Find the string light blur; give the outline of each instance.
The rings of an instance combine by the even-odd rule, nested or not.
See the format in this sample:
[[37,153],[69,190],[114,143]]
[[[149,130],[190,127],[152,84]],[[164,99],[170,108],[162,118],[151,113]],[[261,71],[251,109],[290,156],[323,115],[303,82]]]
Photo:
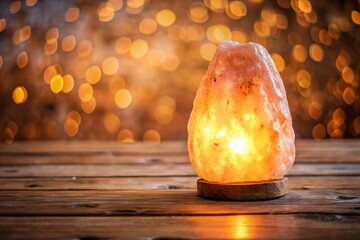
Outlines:
[[252,41],[264,45],[270,53],[284,81],[297,137],[326,138],[360,137],[360,1],[339,1],[279,0],[275,1],[253,0],[155,1],[151,0],[57,1],[53,0],[43,1],[32,0],[20,1],[0,1],[0,91],[2,97],[0,103],[0,140],[9,144],[16,140],[67,139],[97,139],[116,140],[124,142],[147,141],[158,143],[164,140],[186,139],[186,126],[195,93],[219,42],[229,39],[242,43]]

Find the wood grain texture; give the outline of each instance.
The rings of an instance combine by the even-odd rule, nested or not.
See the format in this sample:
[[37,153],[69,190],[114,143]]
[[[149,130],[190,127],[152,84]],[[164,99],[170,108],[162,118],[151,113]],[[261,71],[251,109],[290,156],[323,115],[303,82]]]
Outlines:
[[188,154],[178,154],[156,155],[157,154],[131,155],[127,154],[123,155],[119,155],[111,153],[90,154],[69,154],[63,153],[55,155],[44,155],[30,154],[24,153],[16,155],[8,155],[0,153],[0,165],[38,165],[42,164],[49,165],[49,164],[53,165],[57,164],[62,165],[72,164],[83,165],[92,164],[90,165],[98,164],[102,165],[123,164],[168,164],[189,163]]
[[351,214],[355,215],[360,213],[360,190],[338,190],[334,191],[322,190],[293,190],[283,197],[278,199],[254,202],[244,202],[216,201],[199,198],[195,190],[174,190],[170,191],[166,190],[127,190],[77,191],[1,191],[0,198],[0,215],[17,215],[21,216],[28,215],[37,216],[46,215],[101,216],[105,215],[150,216],[207,215],[263,214],[297,214],[301,213],[336,214]]
[[[19,164],[113,164],[136,163],[188,163],[187,147],[185,142],[165,142],[158,145],[138,143],[130,144],[115,142],[57,142],[16,142],[11,145],[0,144],[0,165]],[[303,139],[296,140],[296,162],[307,163],[360,163],[360,143],[355,140],[334,140],[318,141]]]
[[198,196],[209,199],[224,201],[245,201],[266,200],[278,198],[284,196],[288,191],[288,179],[285,177],[281,179],[257,182],[237,183],[221,183],[213,182],[202,179],[197,180],[197,192]]
[[[22,142],[14,142],[10,145],[2,143],[0,145],[0,153],[5,154],[14,153],[12,154],[25,153],[41,153],[47,155],[55,155],[61,153],[109,153],[109,152],[122,154],[126,154],[130,153],[134,154],[157,153],[155,154],[176,153],[187,153],[186,141],[168,141],[157,144],[139,142],[131,143],[124,143],[113,141],[46,141]],[[347,152],[360,153],[360,142],[356,139],[342,139],[317,141],[310,139],[296,139],[295,143],[298,153],[304,152],[328,152],[345,153]]]
[[[112,190],[141,189],[165,190],[182,189],[195,189],[198,177],[186,177],[94,177],[90,178],[86,177],[78,177],[74,178],[70,177],[64,178],[65,177],[57,178],[52,177],[36,178],[0,178],[0,190],[52,190]],[[360,189],[360,176],[291,176],[289,179],[289,189],[300,190],[345,190]]]
[[[116,164],[110,165],[90,164],[86,165],[80,164],[68,165],[13,165],[9,166],[5,165],[0,166],[0,177],[112,177],[135,176],[196,176],[196,174],[189,162],[185,164]],[[360,175],[360,164],[315,164],[295,163],[288,175],[293,176],[305,175],[316,176],[335,175],[339,176],[344,175]]]
[[26,142],[14,142],[10,145],[0,144],[0,152],[3,154],[15,154],[24,153],[33,154],[33,153],[45,155],[56,155],[65,153],[88,154],[90,153],[95,154],[107,153],[120,154],[129,154],[129,153],[137,155],[142,154],[153,154],[151,153],[161,154],[172,153],[170,154],[183,153],[187,153],[187,146],[185,141],[167,141],[160,144],[141,142],[125,143],[113,141],[33,141],[35,142],[28,141]]
[[[123,154],[115,154],[110,152],[108,153],[85,153],[81,154],[73,153],[60,153],[52,155],[22,153],[12,154],[0,153],[0,165],[18,165],[41,164],[58,164],[62,165],[71,164],[103,164],[150,164],[157,163],[161,164],[174,163],[174,164],[181,163],[189,163],[189,159],[187,153],[179,154],[145,154],[141,155]],[[356,152],[345,152],[340,155],[326,152],[304,152],[300,153],[297,153],[295,163],[360,163],[360,153]]]
[[132,144],[124,144],[116,142],[16,142],[11,145],[0,144],[0,239],[157,239],[239,239],[243,238],[260,239],[357,239],[360,234],[360,140],[333,140],[317,141],[300,139],[296,141],[297,152],[296,162],[289,175],[289,193],[282,198],[266,201],[247,202],[215,201],[199,198],[196,193],[196,184],[197,176],[188,161],[186,142],[165,142],[158,145],[138,143]]
[[246,215],[224,216],[159,216],[137,217],[70,217],[0,217],[0,234],[3,239],[122,239],[151,239],[155,240],[166,239],[310,239],[353,239],[357,239],[360,233],[360,217],[337,214],[299,214],[297,215]]

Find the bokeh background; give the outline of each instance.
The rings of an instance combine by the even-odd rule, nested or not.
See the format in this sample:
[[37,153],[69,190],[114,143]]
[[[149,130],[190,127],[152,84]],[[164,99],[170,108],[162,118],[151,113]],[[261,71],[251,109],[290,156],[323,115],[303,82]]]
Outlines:
[[195,93],[219,42],[230,39],[243,43],[250,41],[264,45],[271,55],[284,81],[297,137],[324,138],[360,137],[360,93],[359,89],[360,75],[360,1],[256,0],[231,1],[226,0],[183,1],[167,0],[127,0],[90,1],[82,0],[11,1],[1,0],[0,5],[0,131],[2,142],[11,143],[16,140],[79,139],[118,140],[127,142],[143,140],[155,141],[187,139],[186,127]]

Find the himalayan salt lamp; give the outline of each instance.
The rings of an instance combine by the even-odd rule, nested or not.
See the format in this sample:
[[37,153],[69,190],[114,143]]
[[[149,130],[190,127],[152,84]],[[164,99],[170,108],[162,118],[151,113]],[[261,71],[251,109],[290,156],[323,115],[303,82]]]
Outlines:
[[270,56],[263,46],[253,43],[240,44],[232,41],[224,41],[219,46],[197,91],[188,125],[188,143],[189,157],[193,167],[201,178],[198,182],[198,195],[204,197],[225,200],[252,200],[277,198],[287,193],[287,179],[283,177],[291,168],[295,160],[294,132],[285,90],[282,80]]

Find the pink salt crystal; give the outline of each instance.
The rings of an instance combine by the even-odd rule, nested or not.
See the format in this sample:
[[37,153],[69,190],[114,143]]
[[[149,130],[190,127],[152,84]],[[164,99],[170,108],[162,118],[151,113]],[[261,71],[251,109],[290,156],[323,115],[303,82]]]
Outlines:
[[284,86],[281,78],[271,58],[265,48],[258,44],[253,43],[241,44],[231,41],[225,41],[220,44],[197,91],[188,125],[188,146],[190,160],[199,176],[209,181],[224,182],[242,182],[280,179],[289,171],[293,164],[295,157],[294,134],[291,116],[289,109]]

